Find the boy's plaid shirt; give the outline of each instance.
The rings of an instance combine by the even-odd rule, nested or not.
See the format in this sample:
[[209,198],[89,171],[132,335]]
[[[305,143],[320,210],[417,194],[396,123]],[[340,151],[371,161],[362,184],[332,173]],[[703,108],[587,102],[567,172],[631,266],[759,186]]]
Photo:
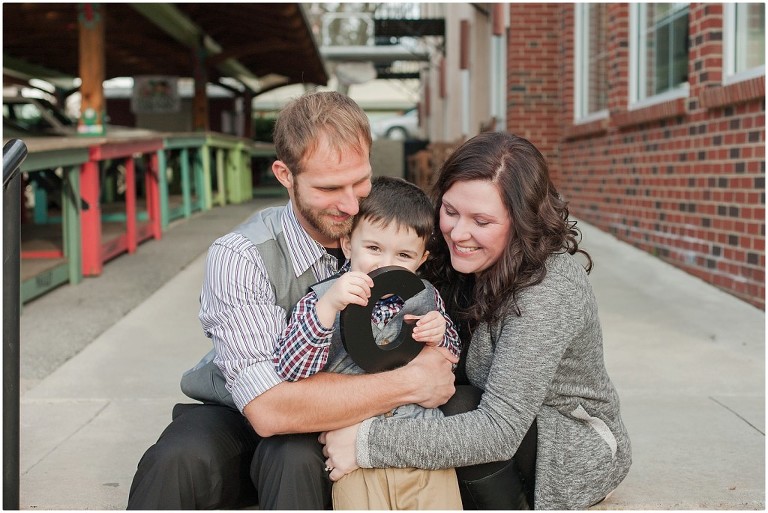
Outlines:
[[[333,333],[336,326],[326,329],[320,322],[316,313],[316,305],[319,298],[315,292],[311,291],[300,300],[294,308],[288,325],[276,344],[274,362],[279,375],[284,379],[292,381],[308,377],[322,370],[327,362]],[[377,301],[372,312],[371,322],[382,328],[402,309],[404,302],[399,296],[393,296]],[[440,346],[448,348],[454,355],[459,356],[460,350],[460,341],[455,327],[445,311],[444,301],[435,289],[435,302],[438,310],[447,321],[445,334]],[[349,271],[348,261],[339,273]]]

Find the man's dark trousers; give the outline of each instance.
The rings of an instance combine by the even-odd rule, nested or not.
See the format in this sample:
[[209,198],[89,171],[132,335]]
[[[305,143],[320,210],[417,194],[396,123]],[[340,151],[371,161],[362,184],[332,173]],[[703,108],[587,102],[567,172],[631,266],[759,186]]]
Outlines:
[[317,510],[329,508],[331,500],[331,483],[324,469],[325,459],[316,434],[287,435],[262,438],[257,435],[244,416],[231,407],[209,404],[177,404],[173,411],[173,419],[155,444],[148,449],[140,461],[130,491],[127,509],[147,510],[162,509],[188,510],[193,509],[229,509],[258,504],[260,509],[302,509]]

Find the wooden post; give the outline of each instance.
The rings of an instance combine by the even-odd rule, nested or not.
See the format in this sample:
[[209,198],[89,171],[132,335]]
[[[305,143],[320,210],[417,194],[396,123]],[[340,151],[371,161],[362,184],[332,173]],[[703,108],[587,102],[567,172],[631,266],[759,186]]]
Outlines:
[[79,166],[65,168],[65,180],[64,187],[70,192],[62,197],[62,219],[64,234],[64,251],[67,261],[69,281],[73,285],[82,282],[81,239],[81,232],[80,217],[81,213],[80,194],[80,171]]
[[227,199],[227,193],[226,188],[227,184],[225,170],[225,155],[226,149],[222,147],[214,147],[216,165],[217,187],[217,203],[221,206],[226,205]]
[[125,215],[126,219],[126,231],[127,249],[128,253],[134,253],[138,247],[137,232],[136,186],[135,160],[129,155],[124,162],[126,171],[125,174],[126,186],[125,195],[126,211]]
[[185,147],[180,150],[180,161],[181,183],[183,207],[183,214],[185,218],[189,218],[192,213],[191,186],[190,173],[190,149]]
[[194,83],[193,114],[193,131],[209,131],[208,101],[206,87],[208,79],[207,66],[206,62],[207,58],[205,47],[202,43],[193,51]]
[[212,188],[211,152],[213,149],[208,141],[206,141],[201,144],[200,150],[201,158],[201,166],[200,183],[196,184],[196,188],[199,184],[198,193],[203,199],[202,206],[204,210],[209,210],[213,207]]
[[168,164],[168,156],[165,149],[161,149],[157,151],[158,171],[157,177],[158,183],[158,197],[160,208],[160,212],[161,226],[162,230],[167,229],[169,222],[170,215],[169,210],[169,197],[168,188],[169,186],[167,178],[166,171]]
[[460,74],[462,82],[461,105],[462,105],[461,124],[461,129],[462,137],[465,138],[470,135],[470,97],[471,93],[470,72],[470,24],[469,20],[465,19],[460,21]]
[[505,28],[504,21],[504,14],[505,4],[494,4],[492,8],[492,32],[494,36],[500,36],[504,35]]
[[446,62],[445,57],[441,57],[439,62],[438,69],[438,90],[440,99],[444,99],[447,97],[446,76]]
[[470,33],[470,27],[469,20],[463,19],[460,23],[460,64],[459,66],[461,70],[469,70],[469,55]]
[[243,138],[251,139],[253,135],[253,111],[252,107],[253,95],[251,91],[247,88],[242,94],[243,110],[242,108],[243,118]]
[[89,161],[82,165],[80,175],[80,190],[82,198],[89,207],[81,212],[81,239],[82,275],[87,276],[98,276],[102,273],[101,243],[102,235],[100,193],[98,161],[92,155]]
[[105,53],[104,6],[100,4],[85,3],[78,5],[79,45],[79,74],[82,81],[80,89],[81,93],[81,112],[78,124],[78,134],[88,136],[101,136],[105,134],[105,102],[103,90],[103,82],[105,78]]
[[150,231],[154,239],[161,239],[162,235],[162,220],[160,203],[159,182],[159,177],[161,173],[161,169],[159,165],[159,154],[164,152],[161,149],[151,153],[147,156],[148,166],[145,176],[146,207],[149,219],[150,227]]

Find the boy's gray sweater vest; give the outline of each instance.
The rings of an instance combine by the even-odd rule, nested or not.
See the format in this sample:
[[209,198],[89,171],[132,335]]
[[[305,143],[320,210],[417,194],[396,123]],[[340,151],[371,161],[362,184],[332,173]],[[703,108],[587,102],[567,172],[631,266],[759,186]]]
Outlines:
[[[307,292],[316,279],[311,267],[298,277],[295,276],[290,251],[283,233],[281,221],[283,213],[288,206],[267,208],[255,214],[232,231],[247,238],[255,245],[265,266],[268,278],[276,299],[275,303],[286,311],[289,316],[295,305]],[[207,403],[221,404],[236,408],[230,393],[225,386],[226,380],[219,369],[214,363],[215,349],[211,349],[192,369],[185,372],[181,380],[181,391],[189,397]]]
[[[393,340],[399,333],[403,318],[407,314],[422,315],[436,309],[434,288],[429,282],[422,280],[425,285],[425,289],[407,300],[401,310],[381,328],[371,322],[372,333],[377,344],[381,344],[386,339]],[[366,372],[356,364],[345,350],[341,337],[340,322],[340,313],[337,313],[326,365],[323,370],[327,372],[347,374],[362,374]],[[415,404],[410,404],[395,408],[389,416],[402,418],[433,417],[443,417],[442,412],[438,409],[427,409]],[[338,274],[314,285],[310,288],[320,297],[327,292],[336,281],[340,275]]]

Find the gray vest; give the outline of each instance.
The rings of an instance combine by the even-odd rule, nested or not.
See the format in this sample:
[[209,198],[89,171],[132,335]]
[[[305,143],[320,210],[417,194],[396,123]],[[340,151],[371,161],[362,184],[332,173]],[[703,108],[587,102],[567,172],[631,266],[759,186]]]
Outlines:
[[[285,310],[289,315],[294,306],[307,292],[316,279],[311,268],[306,270],[300,277],[295,277],[289,249],[282,231],[281,218],[286,207],[271,207],[258,212],[233,230],[249,239],[256,247],[264,263],[269,281],[276,299],[276,304]],[[213,403],[226,405],[235,408],[231,394],[225,387],[226,380],[213,361],[216,355],[215,349],[211,349],[195,366],[184,373],[181,379],[181,390],[187,396],[205,403]]]
[[[403,316],[407,314],[422,315],[436,309],[434,287],[428,282],[423,280],[426,288],[406,301],[401,310],[381,329],[371,322],[372,333],[377,344],[386,339],[394,339],[400,331]],[[323,370],[327,372],[346,374],[362,374],[366,372],[356,364],[345,350],[341,339],[340,320],[340,313],[338,313],[335,320],[327,363]],[[425,417],[442,417],[442,412],[438,409],[427,409],[415,404],[408,404],[394,409],[388,417],[410,418]],[[312,290],[320,297],[334,284],[338,275],[311,286]]]

